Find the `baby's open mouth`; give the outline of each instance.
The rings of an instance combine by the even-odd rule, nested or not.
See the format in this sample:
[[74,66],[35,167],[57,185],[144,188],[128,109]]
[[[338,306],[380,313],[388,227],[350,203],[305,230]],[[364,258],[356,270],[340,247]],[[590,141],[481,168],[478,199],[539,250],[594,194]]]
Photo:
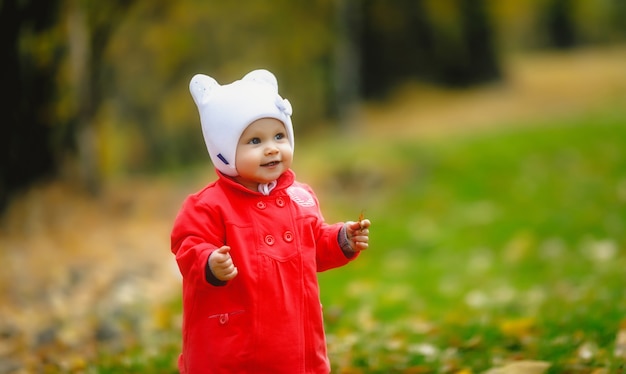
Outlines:
[[264,164],[260,165],[263,166],[265,166],[270,167],[278,165],[281,162],[279,161],[271,161],[271,162]]

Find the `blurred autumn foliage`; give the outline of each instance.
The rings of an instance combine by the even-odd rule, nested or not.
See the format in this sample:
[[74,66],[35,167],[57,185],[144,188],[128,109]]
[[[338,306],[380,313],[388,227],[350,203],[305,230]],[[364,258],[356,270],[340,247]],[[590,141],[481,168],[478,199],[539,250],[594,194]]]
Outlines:
[[192,0],[179,2],[135,0],[88,1],[84,0],[5,0],[0,3],[0,44],[5,54],[1,75],[5,97],[0,103],[4,117],[0,138],[0,208],[4,207],[12,193],[45,176],[61,174],[74,179],[95,194],[100,189],[103,178],[140,171],[170,168],[194,162],[205,155],[195,111],[186,89],[189,78],[198,71],[214,76],[220,83],[235,80],[253,68],[266,67],[278,75],[282,93],[294,103],[296,123],[301,134],[328,120],[340,127],[351,106],[363,99],[379,98],[410,79],[458,88],[501,79],[500,56],[511,51],[545,48],[570,48],[585,44],[603,44],[624,40],[626,8],[624,1],[546,0],[520,1],[467,0],[322,0],[299,2],[285,0],[225,2]]

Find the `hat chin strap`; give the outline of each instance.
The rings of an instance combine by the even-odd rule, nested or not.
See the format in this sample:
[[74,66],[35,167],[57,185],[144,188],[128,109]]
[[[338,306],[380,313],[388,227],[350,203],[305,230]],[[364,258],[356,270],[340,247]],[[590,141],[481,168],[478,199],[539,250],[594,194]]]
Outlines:
[[269,195],[272,190],[276,187],[277,183],[277,182],[275,179],[274,181],[267,183],[258,185],[258,191],[262,194],[267,196],[268,195]]

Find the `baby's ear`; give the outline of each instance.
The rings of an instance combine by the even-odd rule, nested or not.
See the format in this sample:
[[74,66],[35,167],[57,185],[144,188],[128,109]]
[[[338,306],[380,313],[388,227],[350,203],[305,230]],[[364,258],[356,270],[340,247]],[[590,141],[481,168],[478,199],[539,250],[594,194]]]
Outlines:
[[272,73],[267,70],[263,69],[259,69],[250,72],[241,79],[244,81],[253,81],[272,86],[278,93],[278,85],[276,77]]
[[212,91],[219,85],[215,79],[206,75],[201,74],[197,74],[191,79],[189,87],[192,96],[197,106],[199,107],[205,104],[208,100],[211,95]]

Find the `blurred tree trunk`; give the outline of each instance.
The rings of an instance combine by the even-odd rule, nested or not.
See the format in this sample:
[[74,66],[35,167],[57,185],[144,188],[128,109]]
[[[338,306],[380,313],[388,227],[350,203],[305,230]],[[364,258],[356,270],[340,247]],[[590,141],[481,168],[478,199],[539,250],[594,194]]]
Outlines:
[[97,100],[97,91],[93,90],[93,74],[97,69],[98,62],[92,59],[92,49],[90,32],[87,28],[86,16],[84,7],[74,0],[70,2],[68,13],[68,34],[69,60],[71,68],[71,83],[74,88],[74,100],[78,105],[75,121],[75,134],[78,156],[80,179],[88,191],[94,195],[98,194],[101,184],[101,177],[96,138],[96,124],[92,122],[96,112]]
[[487,82],[499,79],[501,75],[494,39],[493,30],[490,17],[487,8],[486,0],[461,0],[460,8],[462,19],[463,48],[465,52],[465,65],[467,70],[465,80],[467,84]]
[[76,140],[80,167],[80,179],[88,191],[96,196],[100,191],[102,183],[102,168],[99,161],[99,154],[97,134],[98,130],[95,118],[104,95],[103,78],[105,65],[104,54],[115,28],[125,12],[134,2],[130,0],[111,0],[104,2],[94,2],[82,0],[68,0],[68,42],[75,98],[78,105],[73,132]]
[[578,44],[576,32],[576,25],[573,16],[573,4],[571,0],[551,0],[548,4],[545,14],[546,32],[548,40],[548,46],[561,49],[570,49]]
[[338,118],[340,125],[346,131],[350,131],[353,126],[351,122],[356,120],[354,111],[359,100],[361,88],[360,79],[360,57],[358,40],[360,32],[361,15],[360,0],[336,0],[335,5],[335,23],[337,31],[334,49],[334,92],[334,100],[330,103],[333,114]]
[[362,64],[361,75],[364,97],[375,97],[383,95],[394,86],[407,78],[428,77],[432,68],[432,54],[435,49],[435,45],[433,28],[424,6],[424,0],[399,0],[392,2],[385,0],[365,0],[363,4],[363,15],[362,30],[360,42],[361,60]]
[[57,19],[57,1],[49,0],[42,2],[23,0],[2,0],[0,4],[0,47],[3,51],[2,66],[0,70],[0,78],[3,94],[0,103],[0,111],[3,119],[0,128],[0,158],[2,165],[0,169],[0,212],[4,209],[12,194],[40,178],[53,172],[55,168],[52,145],[50,141],[52,126],[49,112],[49,98],[53,92],[54,80],[59,64],[58,60],[54,59],[45,63],[36,60],[36,56],[20,50],[20,39],[25,32],[34,37],[47,31]]
[[362,57],[362,81],[366,98],[383,95],[395,86],[407,80],[417,80],[457,87],[492,81],[500,78],[500,72],[498,58],[494,45],[493,31],[485,0],[451,0],[446,3],[450,5],[449,14],[435,14],[425,0],[398,0],[391,2],[384,0],[365,0],[364,7],[363,37],[361,41]]

